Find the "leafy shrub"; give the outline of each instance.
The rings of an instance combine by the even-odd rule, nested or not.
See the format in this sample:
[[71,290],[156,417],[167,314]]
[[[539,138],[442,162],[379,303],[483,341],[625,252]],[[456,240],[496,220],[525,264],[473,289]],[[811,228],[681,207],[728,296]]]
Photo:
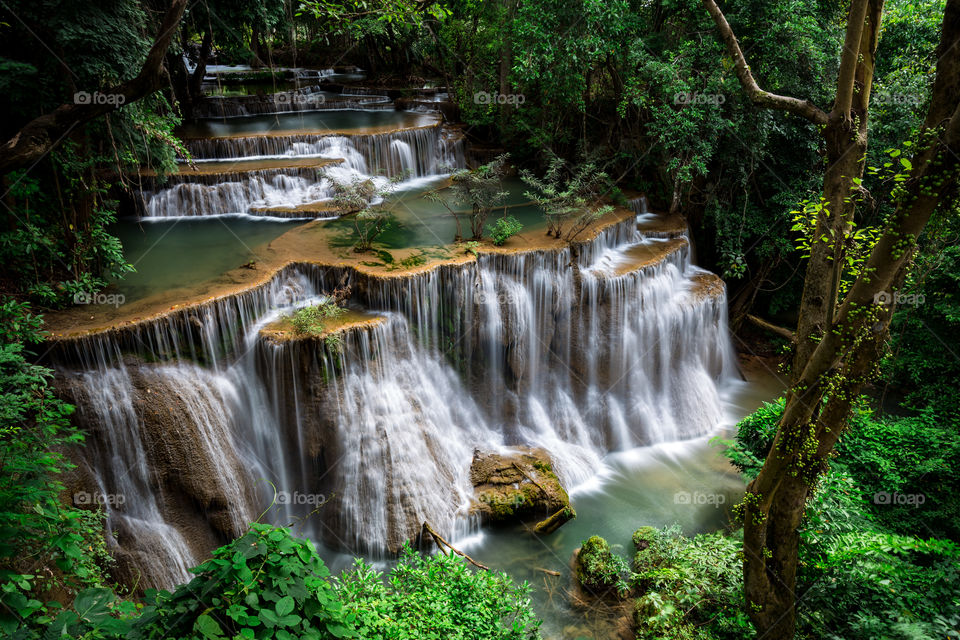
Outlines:
[[57,474],[73,468],[62,451],[82,441],[82,434],[68,422],[74,408],[56,398],[50,384],[51,370],[27,362],[24,344],[39,341],[39,318],[31,314],[29,306],[6,299],[0,305],[0,334],[8,343],[0,344],[0,630],[9,635],[20,627],[31,628],[48,620],[52,609],[38,599],[39,594],[51,592],[74,594],[91,585],[101,585],[103,578],[101,571],[108,560],[103,534],[103,512],[88,512],[63,503],[60,496],[64,487]]
[[593,536],[582,542],[577,559],[576,577],[584,587],[595,594],[604,594],[612,591],[623,598],[629,590],[629,585],[626,580],[628,569],[626,561],[621,557],[612,552],[608,543],[605,539],[599,536]]
[[[928,413],[912,417],[877,417],[862,405],[851,415],[850,426],[839,442],[830,470],[819,482],[808,504],[801,529],[798,593],[805,594],[798,609],[800,637],[859,640],[878,638],[933,638],[956,637],[960,616],[960,549],[955,542],[925,537],[929,534],[957,536],[960,499],[952,488],[958,485],[957,470],[960,459],[960,437],[951,423],[938,420]],[[765,405],[738,425],[737,440],[727,444],[726,454],[748,477],[756,474],[770,446],[783,405],[783,400]],[[922,501],[895,499],[899,496],[922,497]]]
[[494,246],[502,246],[508,239],[522,230],[523,226],[514,216],[505,216],[496,220],[492,226],[488,227],[488,230],[491,235]]
[[752,628],[743,608],[742,581],[739,555],[741,538],[717,533],[696,536],[691,539],[683,537],[678,526],[662,530],[646,527],[637,530],[632,537],[637,548],[630,581],[640,595],[634,604],[634,619],[638,639],[681,638],[742,638],[751,636]]
[[[960,436],[953,425],[927,413],[911,417],[878,417],[861,405],[851,416],[849,428],[838,443],[837,456],[831,463],[833,468],[852,477],[865,509],[879,522],[892,531],[911,536],[919,531],[960,541],[960,494],[951,488],[960,485]],[[767,403],[739,423],[735,442],[725,442],[725,454],[749,479],[757,474],[775,435],[776,426],[784,406],[781,399],[774,403]]]
[[448,640],[531,640],[539,637],[539,622],[532,611],[528,584],[515,585],[507,574],[472,570],[460,557],[442,554],[425,557],[405,546],[398,564],[391,571],[387,582],[363,560],[357,560],[353,570],[343,573],[336,581],[336,589],[344,604],[345,610],[355,617],[355,628],[361,638],[389,638],[399,640],[418,640],[422,638],[441,638]]
[[327,300],[317,305],[301,308],[295,311],[290,318],[294,331],[299,334],[322,334],[326,329],[327,321],[340,316],[345,313],[345,309],[336,304],[334,300]]
[[956,638],[960,619],[960,548],[954,542],[890,533],[875,518],[853,479],[834,469],[821,482],[808,507],[801,533],[801,551],[798,575],[798,592],[804,594],[800,609],[800,627],[809,637],[833,640],[872,640],[876,638]]
[[329,571],[318,555],[312,542],[291,537],[286,529],[254,523],[249,532],[232,543],[215,551],[212,559],[191,570],[197,576],[171,593],[163,591],[147,593],[149,605],[133,624],[127,637],[133,640],[176,638],[211,640],[222,638],[275,639],[279,640],[345,638],[359,637],[353,630],[354,614],[345,610],[328,578]]

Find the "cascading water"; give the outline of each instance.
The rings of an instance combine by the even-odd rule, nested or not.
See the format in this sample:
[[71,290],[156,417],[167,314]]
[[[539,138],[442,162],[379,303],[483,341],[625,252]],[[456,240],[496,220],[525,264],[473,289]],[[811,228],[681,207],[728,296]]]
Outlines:
[[[344,183],[369,178],[383,182],[389,177],[420,178],[439,175],[465,165],[462,142],[447,138],[439,125],[384,133],[347,136],[339,135],[296,134],[272,137],[260,136],[198,139],[189,141],[187,146],[201,167],[206,159],[228,165],[223,172],[197,176],[179,174],[171,177],[171,184],[145,189],[142,194],[144,215],[148,218],[165,218],[235,214],[249,214],[288,217],[308,217],[305,213],[296,214],[297,208],[330,200],[335,193],[335,182]],[[229,167],[229,161],[275,160],[279,157],[332,160],[337,162],[322,169],[290,168],[259,169],[241,173]],[[320,211],[320,216],[332,218],[335,214]],[[292,209],[293,213],[283,213],[282,208]]]
[[[109,525],[121,534],[113,542],[156,586],[173,586],[204,553],[238,533],[277,498],[265,518],[284,525],[297,521],[313,536],[345,549],[381,556],[418,534],[424,520],[451,539],[473,531],[469,467],[474,450],[497,451],[521,445],[545,448],[569,489],[597,475],[607,453],[706,434],[721,420],[720,388],[736,374],[726,329],[726,299],[721,281],[691,265],[691,247],[684,228],[644,232],[649,216],[637,205],[638,220],[630,216],[572,248],[514,253],[482,253],[474,260],[395,276],[362,274],[347,268],[292,264],[251,290],[102,333],[61,341],[52,358],[92,437],[83,462],[94,474],[88,485],[103,493],[130,496],[124,505],[108,505]],[[249,171],[177,178],[173,185],[150,193],[145,209],[155,217],[243,212],[260,205],[296,204],[330,197],[330,180],[377,174],[427,176],[464,164],[462,146],[433,126],[373,134],[252,136],[191,140],[191,152],[202,161],[243,159]],[[350,305],[381,317],[377,322],[348,326],[332,344],[322,337],[280,337],[270,328],[286,315],[344,284],[352,286]],[[322,177],[303,167],[250,167],[251,158],[305,157],[340,158]],[[307,517],[321,499],[291,500],[296,495],[327,498],[317,514]]]

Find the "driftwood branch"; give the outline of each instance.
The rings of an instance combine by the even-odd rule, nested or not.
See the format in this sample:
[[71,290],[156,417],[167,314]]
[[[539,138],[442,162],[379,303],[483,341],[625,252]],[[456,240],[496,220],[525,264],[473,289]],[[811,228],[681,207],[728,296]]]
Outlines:
[[771,332],[787,340],[792,343],[796,340],[794,332],[788,329],[771,323],[756,316],[748,314],[744,317],[753,324],[761,329]]
[[110,99],[102,100],[92,99],[98,94],[86,94],[84,101],[76,100],[71,104],[63,104],[53,111],[38,117],[24,125],[15,135],[0,146],[0,174],[31,166],[59,144],[75,127],[112,112],[124,105],[138,100],[161,88],[164,78],[163,61],[170,43],[178,28],[187,0],[172,0],[164,16],[154,42],[140,71],[136,77],[117,86],[97,93]]
[[443,538],[425,521],[422,526],[422,529],[428,533],[434,540],[439,548],[447,547],[453,552],[459,555],[475,566],[483,570],[489,571],[488,567],[475,561],[468,555],[452,546],[452,545]]
[[828,121],[828,114],[819,108],[809,100],[805,100],[771,93],[762,89],[755,80],[742,52],[736,37],[722,12],[714,0],[702,0],[713,19],[727,48],[729,54],[733,59],[736,74],[745,92],[752,102],[758,106],[771,109],[786,111],[802,117],[815,124],[826,125]]

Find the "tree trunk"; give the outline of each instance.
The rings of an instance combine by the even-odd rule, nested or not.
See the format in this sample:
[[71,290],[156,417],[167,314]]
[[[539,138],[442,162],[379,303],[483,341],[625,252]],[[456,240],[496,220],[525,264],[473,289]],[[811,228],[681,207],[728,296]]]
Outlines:
[[204,32],[198,57],[197,64],[193,73],[191,74],[189,84],[189,92],[191,103],[195,103],[202,98],[202,83],[203,79],[206,74],[206,69],[212,50],[212,29],[207,28]]

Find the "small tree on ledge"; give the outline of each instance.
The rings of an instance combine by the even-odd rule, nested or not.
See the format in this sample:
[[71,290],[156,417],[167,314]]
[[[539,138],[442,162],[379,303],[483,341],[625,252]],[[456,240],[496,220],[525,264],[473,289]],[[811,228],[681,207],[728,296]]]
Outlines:
[[[613,210],[613,206],[600,204],[602,195],[609,184],[609,177],[592,161],[586,161],[568,172],[566,160],[554,155],[543,178],[538,178],[527,170],[521,171],[521,179],[533,190],[524,194],[541,208],[548,223],[547,234],[570,241],[575,239],[594,222]],[[564,236],[563,227],[570,223]],[[572,177],[565,180],[567,173]]]
[[[449,197],[445,197],[442,191],[433,191],[424,195],[425,198],[443,205],[455,219],[457,227],[455,242],[463,241],[460,217],[466,215],[469,220],[472,240],[481,240],[485,223],[494,207],[510,194],[503,190],[502,179],[506,172],[506,163],[510,154],[502,154],[489,163],[472,170],[466,169],[455,172],[450,177]],[[451,207],[449,203],[470,208],[462,212]]]

